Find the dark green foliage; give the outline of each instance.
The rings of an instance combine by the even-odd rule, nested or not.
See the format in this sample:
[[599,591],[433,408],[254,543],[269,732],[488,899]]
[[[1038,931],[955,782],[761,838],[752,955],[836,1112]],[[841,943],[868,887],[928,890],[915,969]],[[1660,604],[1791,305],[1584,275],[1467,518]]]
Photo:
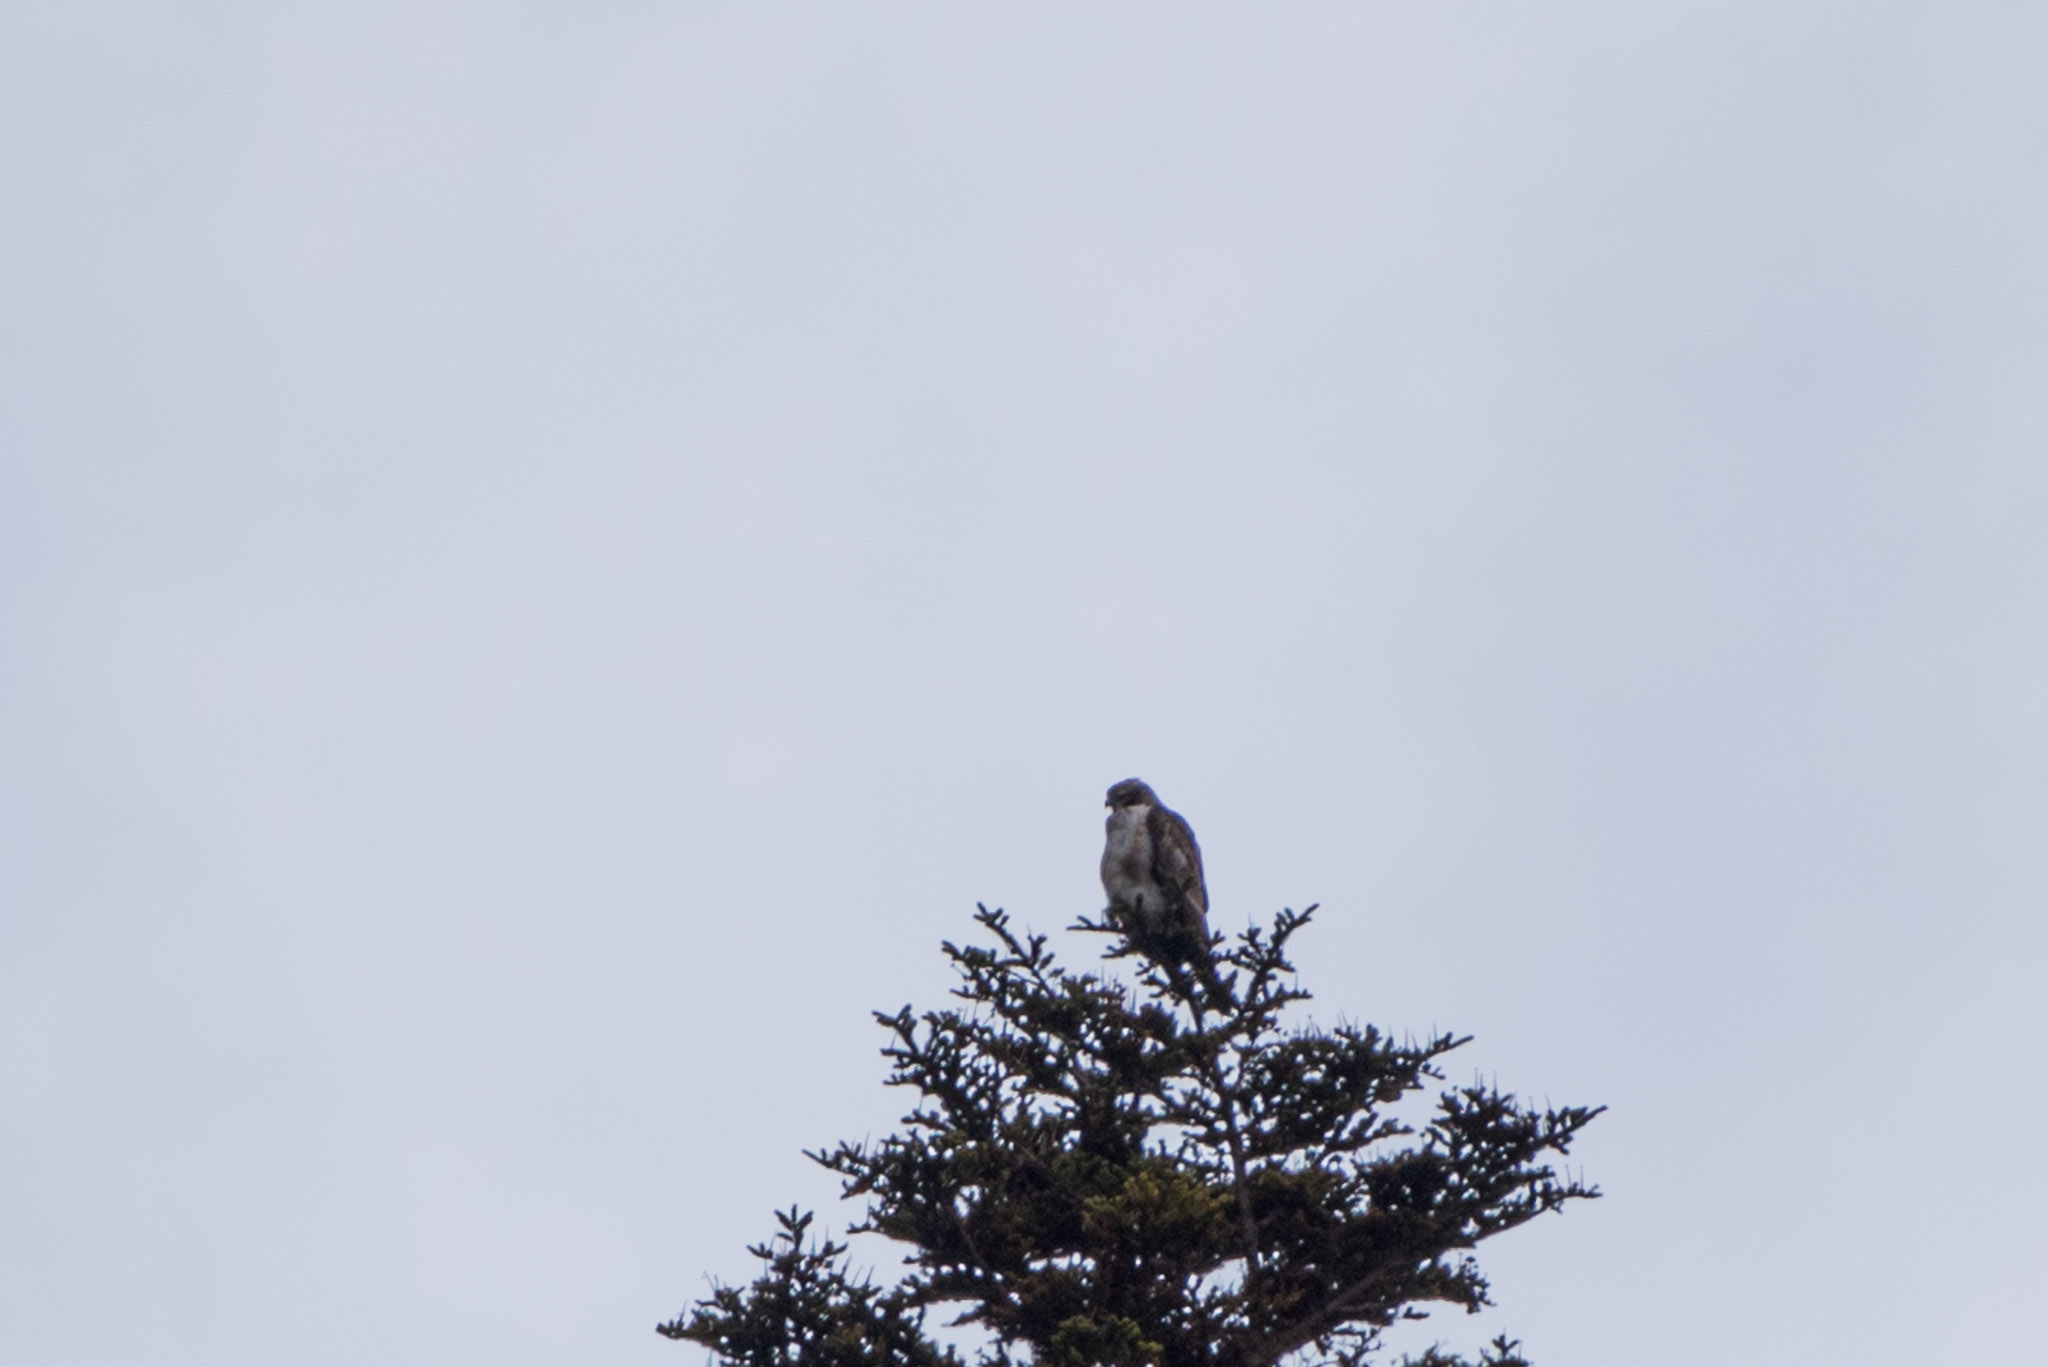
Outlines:
[[782,1228],[771,1244],[748,1249],[764,1263],[763,1275],[747,1288],[716,1288],[711,1298],[694,1306],[690,1318],[656,1326],[661,1335],[706,1343],[724,1362],[757,1364],[801,1362],[826,1367],[961,1367],[954,1354],[933,1344],[923,1333],[924,1312],[899,1289],[881,1289],[866,1280],[855,1282],[846,1275],[846,1246],[828,1240],[805,1248],[805,1235],[813,1215],[792,1210],[775,1216]]
[[[979,913],[992,947],[944,945],[962,979],[959,1009],[876,1016],[889,1032],[890,1081],[919,1095],[899,1134],[810,1155],[843,1177],[846,1196],[866,1198],[865,1230],[906,1244],[908,1273],[887,1291],[851,1278],[843,1245],[803,1246],[809,1216],[785,1215],[761,1277],[746,1289],[721,1288],[662,1333],[703,1343],[733,1367],[813,1363],[952,1367],[958,1360],[923,1335],[922,1308],[944,1303],[993,1336],[981,1359],[990,1367],[1028,1359],[1047,1367],[1264,1367],[1286,1358],[1363,1367],[1387,1327],[1437,1301],[1475,1311],[1490,1302],[1471,1249],[1486,1238],[1597,1192],[1549,1166],[1599,1108],[1529,1109],[1489,1086],[1450,1089],[1418,1130],[1389,1109],[1442,1077],[1436,1061],[1465,1040],[1396,1041],[1369,1026],[1301,1027],[1282,1020],[1301,992],[1285,948],[1315,908],[1246,931],[1233,946],[1152,945],[1126,927],[1082,922],[1078,928],[1116,936],[1110,958],[1137,957],[1138,986],[1056,965],[1041,936],[1018,936],[1002,911]],[[1480,1367],[1526,1367],[1513,1342],[1498,1339]],[[1433,1348],[1414,1367],[1464,1367]]]

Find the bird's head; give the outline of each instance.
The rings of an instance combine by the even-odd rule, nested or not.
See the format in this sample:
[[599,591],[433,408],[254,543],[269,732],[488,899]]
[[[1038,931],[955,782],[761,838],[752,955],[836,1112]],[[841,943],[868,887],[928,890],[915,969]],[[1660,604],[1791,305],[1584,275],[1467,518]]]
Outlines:
[[1109,789],[1105,805],[1113,809],[1140,806],[1158,806],[1158,800],[1152,789],[1140,779],[1132,778],[1117,783]]

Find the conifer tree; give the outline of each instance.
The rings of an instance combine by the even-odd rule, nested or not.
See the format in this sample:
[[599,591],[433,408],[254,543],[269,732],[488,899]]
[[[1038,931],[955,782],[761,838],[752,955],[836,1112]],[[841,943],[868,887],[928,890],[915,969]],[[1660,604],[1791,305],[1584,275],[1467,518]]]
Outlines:
[[[1315,907],[1201,946],[1156,942],[1132,925],[1082,920],[1075,928],[1113,937],[1105,957],[1134,963],[1136,983],[1056,964],[1043,935],[1020,934],[1003,911],[978,910],[991,944],[942,947],[961,979],[948,1009],[875,1014],[888,1033],[889,1082],[917,1095],[898,1134],[812,1153],[867,1210],[854,1229],[901,1243],[906,1272],[886,1286],[854,1272],[846,1245],[810,1237],[811,1215],[792,1208],[756,1254],[764,1269],[750,1286],[721,1286],[658,1332],[707,1346],[728,1367],[969,1367],[960,1351],[929,1336],[926,1311],[940,1307],[985,1332],[977,1367],[1260,1367],[1373,1363],[1385,1329],[1437,1302],[1476,1311],[1491,1301],[1472,1251],[1479,1242],[1598,1191],[1551,1165],[1601,1107],[1532,1108],[1482,1083],[1443,1089],[1428,1117],[1403,1120],[1398,1103],[1443,1081],[1439,1061],[1466,1038],[1397,1039],[1367,1025],[1314,1026],[1289,1009],[1307,1001],[1287,952]],[[1480,1367],[1527,1367],[1514,1342],[1502,1336],[1476,1360]],[[1412,1367],[1474,1367],[1433,1347]]]

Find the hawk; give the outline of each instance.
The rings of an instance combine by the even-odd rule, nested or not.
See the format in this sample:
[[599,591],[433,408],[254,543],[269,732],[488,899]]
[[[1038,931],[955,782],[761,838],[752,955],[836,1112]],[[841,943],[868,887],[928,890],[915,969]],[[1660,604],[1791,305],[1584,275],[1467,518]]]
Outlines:
[[1199,848],[1188,822],[1162,804],[1150,786],[1135,778],[1121,781],[1108,790],[1107,838],[1100,871],[1112,919],[1128,931],[1190,939],[1206,953],[1209,938],[1206,920],[1207,897]]

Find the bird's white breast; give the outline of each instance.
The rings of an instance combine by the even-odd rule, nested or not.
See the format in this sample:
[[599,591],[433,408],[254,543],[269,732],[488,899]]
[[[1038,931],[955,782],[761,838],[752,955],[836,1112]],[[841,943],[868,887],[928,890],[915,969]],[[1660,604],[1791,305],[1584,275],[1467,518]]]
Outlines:
[[1152,876],[1153,851],[1148,825],[1151,808],[1147,804],[1113,809],[1106,823],[1107,837],[1101,868],[1102,883],[1112,903],[1157,909],[1164,902]]

